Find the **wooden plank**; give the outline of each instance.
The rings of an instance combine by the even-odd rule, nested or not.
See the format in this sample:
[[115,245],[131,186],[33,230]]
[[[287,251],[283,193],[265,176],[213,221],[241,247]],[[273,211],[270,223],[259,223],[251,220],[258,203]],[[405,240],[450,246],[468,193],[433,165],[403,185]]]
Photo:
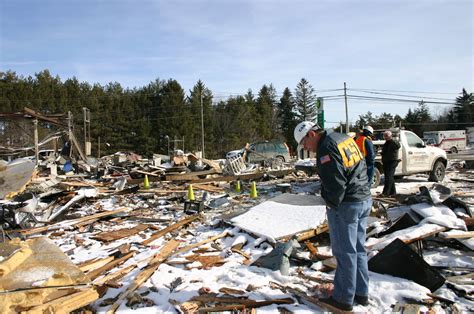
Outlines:
[[114,260],[114,258],[113,256],[109,256],[101,259],[97,259],[90,261],[88,261],[77,266],[82,270],[80,271],[86,272],[99,268]]
[[443,238],[450,239],[464,239],[474,237],[474,231],[468,231],[464,232],[460,231],[459,232],[453,233],[452,234],[443,232],[439,233],[439,236]]
[[318,307],[318,311],[320,309],[324,309],[328,311],[334,313],[339,314],[348,313],[335,307],[320,301],[317,298],[309,296],[301,290],[282,285],[274,282],[270,282],[270,287],[274,287],[277,288],[286,293],[290,293],[296,297],[304,303],[310,305],[314,305]]
[[[293,299],[289,298],[272,299],[272,300],[257,301],[248,299],[231,298],[223,297],[211,297],[205,302],[214,303],[232,303],[232,305],[212,307],[199,308],[199,312],[210,313],[208,312],[225,311],[230,311],[234,309],[238,309],[241,310],[247,308],[257,308],[275,304],[292,304],[294,303]],[[199,296],[192,300],[194,300],[203,302]]]
[[101,218],[112,215],[125,212],[131,209],[124,207],[119,209],[111,211],[108,211],[88,216],[75,219],[62,221],[48,226],[34,228],[19,230],[23,235],[30,235],[47,231],[50,231],[62,228],[66,226],[76,226],[84,222],[92,220]]
[[229,235],[228,231],[225,231],[215,236],[211,237],[207,239],[194,244],[183,247],[177,250],[173,255],[174,256],[188,251],[198,247],[204,244],[215,241],[216,240],[225,237]]
[[[397,237],[401,240],[406,244],[409,244],[418,241],[447,230],[447,228],[445,227],[440,226],[436,226],[436,228],[434,231],[428,232],[424,234],[410,238],[404,237],[406,238]],[[383,243],[389,240],[393,241],[396,238],[391,234],[389,234],[384,237],[380,238],[377,242],[375,242],[370,245],[366,245],[366,249],[370,250],[377,246],[381,243]],[[389,244],[388,242],[387,245]]]
[[32,308],[31,308],[26,312],[31,313],[47,313],[66,314],[72,312],[72,311],[87,305],[93,302],[99,298],[98,292],[94,289],[88,289],[68,295],[62,297]]
[[109,263],[97,269],[95,269],[86,274],[92,280],[96,279],[99,276],[104,272],[113,268],[121,264],[130,258],[135,254],[135,252],[131,252],[120,258],[116,259]]
[[221,193],[225,191],[223,190],[225,189],[221,188],[210,186],[206,184],[193,184],[193,188],[210,192],[215,193]]
[[152,172],[148,172],[140,170],[133,170],[133,172],[134,172],[150,176],[160,177],[162,175],[160,174],[156,174]]
[[198,215],[194,215],[185,218],[178,222],[169,226],[164,229],[157,232],[151,235],[152,236],[141,243],[143,245],[148,245],[154,241],[168,233],[177,229],[200,218],[202,216]]
[[108,282],[108,281],[115,280],[124,276],[138,266],[136,265],[131,265],[129,266],[124,268],[113,272],[105,276],[98,279],[94,280],[93,284],[96,285],[102,285]]
[[459,284],[474,284],[474,273],[470,273],[470,274],[455,276],[446,277],[446,280]]
[[67,125],[60,122],[59,121],[59,120],[54,118],[48,117],[44,115],[39,112],[35,111],[34,110],[27,107],[24,107],[23,109],[24,113],[40,120],[41,120],[60,126],[66,127]]
[[182,193],[187,193],[187,190],[183,189],[141,189],[137,191],[139,192],[137,193],[148,193],[163,194]]
[[106,232],[102,232],[91,237],[94,239],[105,242],[115,241],[119,239],[125,238],[136,234],[145,230],[149,228],[149,226],[144,224],[140,224],[132,228],[125,228],[117,230]]
[[117,300],[106,313],[113,314],[127,297],[137,289],[150,278],[159,267],[168,257],[172,255],[173,251],[179,246],[179,242],[175,240],[171,240],[165,244],[158,254],[155,255],[149,265],[145,267],[143,271],[139,273],[132,284],[128,287],[126,291],[120,294]]
[[197,183],[218,182],[226,182],[240,180],[244,181],[249,180],[255,180],[261,178],[266,175],[279,176],[283,176],[292,173],[294,169],[284,169],[286,170],[281,170],[264,172],[260,172],[248,174],[221,176],[209,178],[192,180],[190,183]]
[[204,176],[212,174],[216,174],[217,172],[214,168],[209,170],[192,172],[190,173],[171,175],[166,175],[166,180],[169,181],[187,181],[199,179],[200,176]]

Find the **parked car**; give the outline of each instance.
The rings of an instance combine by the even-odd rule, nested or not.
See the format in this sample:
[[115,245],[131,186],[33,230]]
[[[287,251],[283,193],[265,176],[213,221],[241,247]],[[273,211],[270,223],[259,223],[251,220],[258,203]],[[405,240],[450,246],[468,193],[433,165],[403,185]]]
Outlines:
[[245,161],[251,163],[260,163],[269,160],[274,159],[278,159],[282,162],[286,162],[290,160],[290,155],[288,146],[284,142],[280,141],[264,141],[260,142],[253,143],[239,150],[235,150],[231,151],[226,154],[226,158],[230,158],[234,157],[238,155],[244,155],[244,151],[247,150],[247,152],[245,155]]

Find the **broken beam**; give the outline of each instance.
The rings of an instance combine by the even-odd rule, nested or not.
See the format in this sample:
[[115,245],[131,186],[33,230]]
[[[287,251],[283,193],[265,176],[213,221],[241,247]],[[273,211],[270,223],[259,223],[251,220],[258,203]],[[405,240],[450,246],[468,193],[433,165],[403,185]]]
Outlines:
[[178,222],[169,226],[164,229],[157,232],[151,235],[151,237],[142,242],[141,244],[146,245],[147,245],[168,233],[181,227],[196,220],[200,218],[200,215],[194,215],[189,217],[185,218]]

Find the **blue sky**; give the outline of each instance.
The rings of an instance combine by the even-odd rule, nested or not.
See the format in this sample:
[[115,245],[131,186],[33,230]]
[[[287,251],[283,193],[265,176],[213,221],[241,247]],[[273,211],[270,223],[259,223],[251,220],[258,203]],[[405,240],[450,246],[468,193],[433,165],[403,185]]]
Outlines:
[[[371,1],[313,1],[309,0],[283,1],[232,1],[218,0],[160,1],[120,0],[115,1],[65,0],[58,1],[44,0],[0,0],[0,70],[12,70],[27,77],[46,68],[64,80],[75,75],[80,81],[105,84],[114,80],[126,87],[140,87],[156,79],[177,79],[187,91],[200,79],[219,97],[245,93],[250,88],[256,93],[265,84],[273,83],[279,95],[286,86],[293,90],[303,76],[318,90],[342,88],[345,81],[350,88],[437,92],[446,94],[425,93],[416,95],[454,99],[464,86],[469,92],[473,91],[473,69],[474,39],[473,33],[474,1],[468,0],[437,1],[403,0]],[[355,121],[359,115],[371,111],[377,114],[383,111],[403,115],[415,104],[364,101],[349,99],[350,120]],[[327,121],[332,122],[344,120],[344,100],[338,99],[325,102]],[[431,105],[433,114],[442,111],[447,105]],[[320,92],[319,97],[340,93]]]

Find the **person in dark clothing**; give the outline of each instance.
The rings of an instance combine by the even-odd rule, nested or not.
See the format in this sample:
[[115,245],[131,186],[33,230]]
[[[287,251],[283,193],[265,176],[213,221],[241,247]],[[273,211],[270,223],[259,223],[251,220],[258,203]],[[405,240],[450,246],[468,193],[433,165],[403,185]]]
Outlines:
[[391,131],[385,131],[383,135],[385,140],[385,142],[382,148],[382,160],[384,172],[384,186],[382,194],[386,196],[391,196],[396,194],[395,180],[394,177],[395,171],[399,162],[398,153],[401,146],[400,146],[399,142],[393,139]]
[[367,256],[365,249],[366,227],[372,204],[370,189],[367,183],[367,170],[364,157],[351,137],[334,131],[321,129],[314,123],[306,121],[297,125],[294,132],[295,140],[306,150],[317,153],[317,170],[322,183],[321,195],[327,206],[327,213],[332,252],[337,261],[337,265],[332,296],[319,300],[345,311],[351,311],[355,302],[364,306],[368,305],[369,283]]

